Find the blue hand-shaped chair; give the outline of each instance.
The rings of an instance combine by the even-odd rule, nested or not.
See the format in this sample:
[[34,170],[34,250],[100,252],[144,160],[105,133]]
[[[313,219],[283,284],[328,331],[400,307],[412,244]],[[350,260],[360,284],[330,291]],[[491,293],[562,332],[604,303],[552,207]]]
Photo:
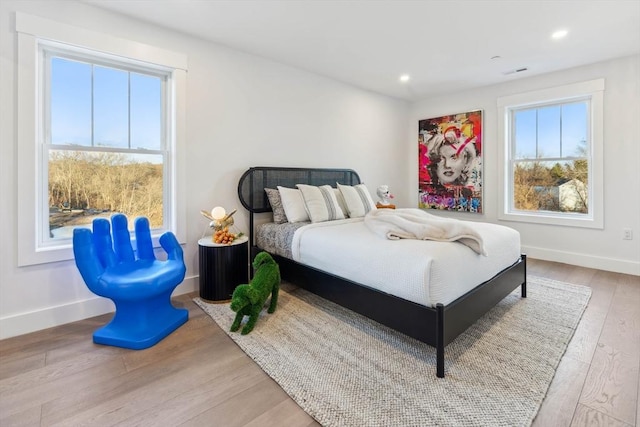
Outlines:
[[92,340],[96,343],[134,349],[143,349],[153,346],[188,320],[188,310],[175,308],[170,301],[172,291],[183,281],[186,271],[182,249],[173,233],[167,232],[160,237],[160,244],[167,253],[167,261],[159,261],[155,257],[147,218],[141,217],[135,220],[135,230],[137,250],[135,255],[131,244],[126,215],[117,214],[111,217],[113,232],[113,241],[111,236],[109,220],[102,218],[93,220],[93,233],[88,229],[78,228],[74,230],[73,247],[76,264],[87,286],[93,293],[113,300],[116,306],[115,315],[110,323],[94,332]]

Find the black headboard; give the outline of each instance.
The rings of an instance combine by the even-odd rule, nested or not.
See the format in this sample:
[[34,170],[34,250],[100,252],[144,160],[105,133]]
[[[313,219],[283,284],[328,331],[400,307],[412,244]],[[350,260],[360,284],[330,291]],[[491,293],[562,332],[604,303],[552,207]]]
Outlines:
[[250,243],[253,247],[254,213],[270,212],[272,210],[265,192],[264,188],[277,188],[277,186],[296,188],[296,184],[321,185],[329,185],[336,188],[336,183],[347,185],[356,185],[361,183],[358,175],[354,170],[348,169],[298,168],[277,167],[252,167],[241,175],[238,185],[238,196],[242,205],[250,212]]
[[243,206],[252,213],[270,212],[272,210],[265,193],[264,188],[277,188],[277,186],[296,188],[296,184],[305,184],[318,186],[323,185],[329,185],[335,188],[337,182],[344,185],[355,185],[360,184],[360,179],[357,173],[350,169],[293,168],[281,167],[250,167],[241,177],[238,184],[238,196]]

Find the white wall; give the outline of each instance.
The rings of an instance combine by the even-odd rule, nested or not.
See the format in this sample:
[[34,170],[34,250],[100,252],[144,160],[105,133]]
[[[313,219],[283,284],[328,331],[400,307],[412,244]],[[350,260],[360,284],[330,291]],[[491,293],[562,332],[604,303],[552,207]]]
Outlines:
[[16,180],[17,144],[32,142],[16,140],[16,61],[14,11],[18,11],[187,54],[189,59],[187,105],[187,243],[184,249],[188,275],[176,294],[197,290],[198,260],[197,242],[209,222],[198,212],[218,205],[240,209],[234,218],[240,229],[247,231],[248,219],[237,198],[237,180],[247,167],[264,165],[354,168],[371,190],[383,183],[389,184],[400,204],[410,204],[410,189],[406,184],[406,171],[410,166],[406,152],[408,103],[356,89],[323,77],[281,65],[270,61],[138,22],[80,3],[69,1],[0,1],[0,195],[0,234],[3,238],[0,260],[0,339],[104,313],[113,309],[110,301],[96,296],[87,290],[72,261],[17,268],[17,261],[16,202],[18,198]]
[[[187,278],[176,293],[196,291],[198,270],[197,243],[208,223],[198,212],[216,205],[240,209],[235,218],[240,229],[247,230],[248,218],[239,203],[236,192],[237,178],[250,166],[268,165],[354,168],[372,190],[383,182],[390,185],[399,206],[417,206],[416,136],[418,119],[481,108],[485,113],[484,161],[485,213],[480,218],[462,214],[455,217],[497,222],[497,171],[496,123],[496,99],[500,96],[601,77],[606,78],[605,111],[605,230],[599,230],[507,223],[521,232],[524,249],[530,256],[640,275],[640,168],[640,104],[639,88],[640,58],[633,57],[422,101],[410,104],[364,91],[260,58],[121,17],[74,1],[4,1],[0,2],[0,233],[5,241],[0,246],[0,339],[112,311],[111,302],[88,292],[72,261],[17,268],[16,202],[18,198],[16,180],[17,143],[16,136],[16,64],[14,10],[188,54],[189,60],[187,104],[187,206],[188,242],[185,247]],[[633,228],[634,241],[621,241],[622,227]]]
[[[449,213],[447,216],[500,223],[518,230],[521,234],[523,251],[532,257],[601,269],[640,275],[640,56],[633,56],[535,77],[520,79],[489,87],[422,100],[412,105],[410,128],[410,133],[415,136],[409,146],[415,147],[418,130],[418,120],[433,117],[480,109],[484,111],[483,160],[484,164],[484,214],[480,216],[469,214]],[[604,230],[498,221],[498,162],[502,161],[498,154],[497,109],[497,98],[514,94],[589,80],[605,78],[604,113]],[[408,179],[415,195],[412,199],[412,204],[417,207],[417,161],[412,160]],[[622,240],[623,228],[632,228],[634,240]]]

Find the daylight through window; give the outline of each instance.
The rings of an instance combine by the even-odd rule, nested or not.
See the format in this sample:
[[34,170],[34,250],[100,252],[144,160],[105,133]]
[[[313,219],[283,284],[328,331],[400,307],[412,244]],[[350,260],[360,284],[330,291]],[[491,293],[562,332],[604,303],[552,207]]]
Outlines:
[[125,213],[130,219],[140,216],[148,216],[152,228],[165,228],[165,196],[168,184],[167,172],[170,159],[165,136],[167,132],[167,83],[170,76],[168,72],[132,64],[124,60],[120,61],[74,52],[66,52],[44,46],[42,50],[43,66],[43,86],[44,150],[42,158],[43,188],[47,189],[42,210],[47,213],[43,219],[44,241],[70,238],[74,227],[89,226],[96,217],[109,217],[115,212]]
[[512,209],[524,211],[542,211],[560,213],[589,214],[589,101],[585,99],[576,101],[533,107],[511,109],[511,147]]

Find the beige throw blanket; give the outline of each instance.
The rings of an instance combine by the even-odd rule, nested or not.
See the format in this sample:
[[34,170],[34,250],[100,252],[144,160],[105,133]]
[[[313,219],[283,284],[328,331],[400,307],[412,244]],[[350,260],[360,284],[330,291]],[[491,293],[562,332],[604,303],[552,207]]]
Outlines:
[[364,219],[365,224],[375,233],[385,238],[394,240],[401,239],[409,239],[430,240],[446,242],[457,241],[469,247],[479,254],[487,256],[482,237],[473,227],[473,223],[454,219],[436,216],[419,209],[378,209],[369,212]]

